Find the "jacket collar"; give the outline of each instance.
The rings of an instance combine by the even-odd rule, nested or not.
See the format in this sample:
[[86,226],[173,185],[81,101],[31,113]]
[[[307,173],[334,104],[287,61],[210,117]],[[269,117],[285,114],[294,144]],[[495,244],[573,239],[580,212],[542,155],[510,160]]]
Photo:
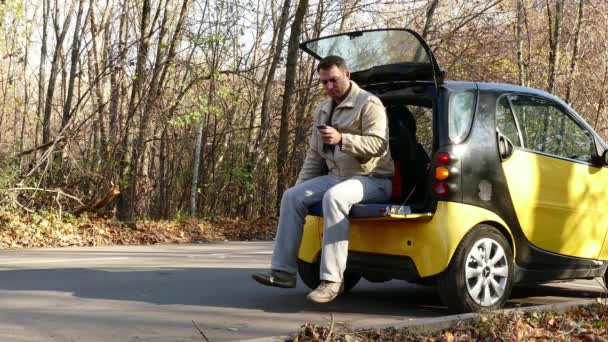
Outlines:
[[[355,107],[356,100],[361,90],[356,83],[351,80],[351,88],[349,93],[347,96],[335,109],[340,108],[351,108]],[[327,113],[330,113],[332,109],[332,103],[333,99],[329,98],[324,103],[321,110]]]
[[356,100],[360,92],[360,89],[356,83],[351,80],[350,82],[351,86],[350,92],[347,96],[336,108],[341,108],[345,107],[349,108],[353,108],[355,105]]

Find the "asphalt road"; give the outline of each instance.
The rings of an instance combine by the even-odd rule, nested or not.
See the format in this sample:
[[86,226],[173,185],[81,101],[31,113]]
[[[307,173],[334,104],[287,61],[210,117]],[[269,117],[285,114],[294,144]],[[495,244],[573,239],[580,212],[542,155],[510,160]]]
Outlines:
[[[300,282],[296,289],[278,289],[261,286],[251,280],[250,273],[267,268],[270,258],[271,242],[226,242],[212,244],[42,249],[0,251],[0,341],[204,341],[193,322],[199,327],[210,341],[244,340],[268,336],[284,335],[294,331],[305,322],[325,324],[333,312],[335,320],[354,327],[409,322],[419,319],[442,316],[447,314],[433,288],[415,286],[402,281],[375,284],[362,281],[353,291],[324,306],[306,302],[307,288]],[[515,289],[509,307],[563,302],[602,296],[602,283],[590,280]]]

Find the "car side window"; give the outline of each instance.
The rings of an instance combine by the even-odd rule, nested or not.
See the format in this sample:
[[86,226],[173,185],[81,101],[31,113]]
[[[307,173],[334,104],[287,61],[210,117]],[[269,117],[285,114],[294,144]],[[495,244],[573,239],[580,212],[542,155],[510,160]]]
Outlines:
[[521,129],[525,147],[531,150],[566,158],[588,162],[592,162],[595,151],[593,139],[591,134],[554,103],[537,97],[520,95],[509,97]]
[[515,146],[521,147],[520,139],[516,123],[507,98],[506,96],[502,96],[497,104],[496,115],[496,124],[498,129],[500,133],[507,137],[513,144]]
[[458,93],[450,94],[449,103],[448,119],[449,129],[449,137],[454,142],[460,142],[465,138],[469,131],[475,110],[476,100],[476,94],[472,92],[462,92]]

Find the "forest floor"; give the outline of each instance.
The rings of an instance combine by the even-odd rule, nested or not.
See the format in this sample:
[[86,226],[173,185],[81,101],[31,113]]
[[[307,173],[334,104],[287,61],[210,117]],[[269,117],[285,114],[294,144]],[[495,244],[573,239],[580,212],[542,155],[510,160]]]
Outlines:
[[168,221],[156,220],[145,220],[129,223],[123,223],[113,219],[101,217],[58,215],[54,213],[34,213],[26,215],[0,211],[0,248],[60,247],[75,246],[128,245],[225,241],[273,240],[276,228],[276,218],[268,218],[253,220],[244,220],[228,218],[203,219],[199,220],[185,219]]
[[421,334],[407,328],[401,329],[390,328],[382,329],[364,329],[352,330],[335,322],[330,322],[324,326],[318,326],[310,324],[303,325],[291,341],[320,341],[382,341],[450,342],[457,341],[593,341],[608,341],[608,305],[596,303],[588,305],[575,307],[564,312],[546,311],[534,311],[530,312],[512,311],[508,313],[484,314],[477,320],[456,322],[449,328],[433,333]]

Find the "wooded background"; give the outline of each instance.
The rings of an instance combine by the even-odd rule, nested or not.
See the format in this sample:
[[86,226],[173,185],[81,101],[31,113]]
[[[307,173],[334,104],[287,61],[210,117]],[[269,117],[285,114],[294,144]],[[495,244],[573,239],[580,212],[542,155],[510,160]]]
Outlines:
[[552,92],[572,105],[604,138],[608,130],[605,90],[608,82],[608,3],[604,0],[481,0],[473,1],[443,0],[338,0],[334,1],[298,0],[0,0],[0,206],[20,211],[55,210],[74,213],[113,207],[118,218],[127,221],[139,218],[212,217],[220,216],[250,218],[276,214],[276,200],[296,179],[310,134],[311,112],[323,95],[315,74],[315,62],[296,48],[301,41],[339,32],[369,28],[402,27],[415,29],[427,40],[449,79],[520,84]]

